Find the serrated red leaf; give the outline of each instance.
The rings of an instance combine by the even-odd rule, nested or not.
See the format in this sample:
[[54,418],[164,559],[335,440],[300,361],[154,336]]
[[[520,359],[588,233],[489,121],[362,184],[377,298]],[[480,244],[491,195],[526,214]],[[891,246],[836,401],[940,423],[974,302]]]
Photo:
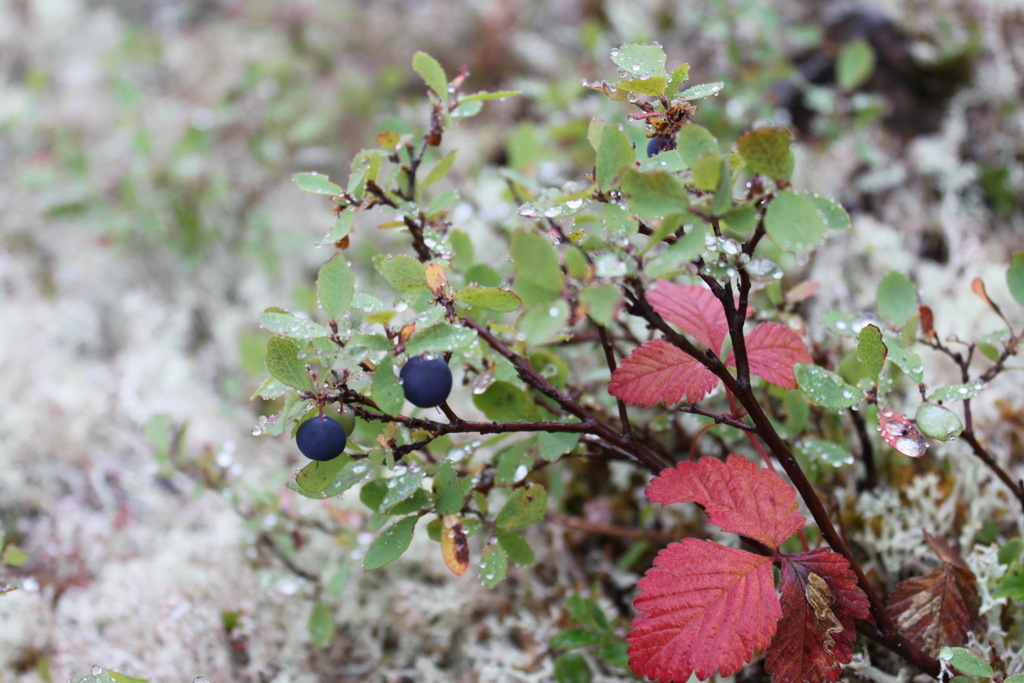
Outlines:
[[688,402],[693,403],[699,400],[716,386],[719,379],[699,362],[665,340],[656,339],[646,343],[634,350],[613,373],[608,388],[610,394],[629,404],[647,408],[661,401],[667,406],[677,402],[685,395]]
[[[798,363],[812,363],[811,355],[797,333],[784,325],[767,321],[755,327],[745,338],[745,343],[750,373],[784,389],[796,389],[797,385],[793,371],[793,366]],[[726,361],[726,365],[735,366],[734,354],[731,350]]]
[[687,539],[664,548],[639,584],[640,593],[633,605],[640,611],[627,638],[630,667],[634,673],[660,681],[686,681],[692,673],[706,680],[718,670],[724,677],[733,674],[751,660],[754,651],[764,651],[770,643],[782,612],[774,586],[771,558],[697,539]]
[[766,656],[765,671],[774,674],[776,683],[795,683],[839,680],[843,665],[851,661],[856,631],[854,619],[868,617],[869,604],[845,558],[827,548],[783,556],[780,587],[783,616],[778,625],[778,631]]
[[909,639],[934,657],[943,645],[960,646],[967,642],[969,631],[984,629],[985,621],[979,614],[980,606],[976,577],[966,564],[960,565],[946,561],[941,567],[921,577],[915,577],[899,583],[888,597],[887,607],[894,617],[897,627]]
[[695,338],[698,342],[710,349],[717,355],[721,350],[724,339],[728,333],[728,325],[722,305],[710,290],[700,285],[679,285],[659,280],[647,294],[648,301],[661,316]]
[[682,502],[695,502],[705,508],[709,522],[727,531],[753,539],[775,550],[802,527],[805,520],[798,512],[795,490],[772,470],[758,468],[753,462],[731,453],[724,462],[708,455],[696,462],[682,461],[674,468],[664,469],[646,488],[645,493],[650,500],[665,505]]

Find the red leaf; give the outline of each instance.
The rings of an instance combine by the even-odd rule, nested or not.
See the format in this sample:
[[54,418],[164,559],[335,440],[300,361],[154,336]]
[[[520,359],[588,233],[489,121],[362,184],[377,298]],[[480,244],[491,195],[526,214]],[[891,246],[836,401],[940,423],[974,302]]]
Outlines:
[[980,606],[976,578],[955,548],[933,537],[927,539],[940,556],[948,555],[942,566],[926,575],[909,579],[898,584],[888,598],[887,607],[894,616],[898,628],[913,642],[934,657],[943,645],[958,646],[966,644],[970,631],[983,629],[986,621],[979,614]]
[[[797,386],[793,372],[793,366],[798,363],[811,363],[812,359],[806,347],[796,332],[782,324],[769,322],[756,326],[745,338],[749,368],[751,373],[762,378],[771,383],[785,389],[796,389]],[[735,366],[734,353],[730,352],[726,361],[726,365]]]
[[775,674],[775,683],[837,681],[844,665],[851,660],[856,633],[854,619],[868,617],[869,604],[845,558],[826,548],[783,556],[780,587],[783,616],[766,658],[766,671]]
[[748,537],[776,550],[786,540],[802,527],[805,520],[798,512],[795,490],[773,471],[759,468],[752,462],[738,455],[730,454],[725,462],[709,456],[703,457],[698,462],[682,461],[674,468],[663,470],[648,486],[645,492],[650,501],[665,504],[694,501],[705,508],[710,523],[720,526],[723,530]]
[[671,544],[658,553],[654,565],[637,585],[641,591],[633,605],[640,611],[627,638],[630,667],[634,673],[660,681],[686,681],[693,673],[706,680],[718,670],[725,677],[741,669],[753,657],[753,651],[764,651],[772,640],[781,611],[773,580],[771,558],[697,539],[686,539],[680,543]]
[[613,373],[608,388],[609,393],[627,403],[647,408],[661,400],[666,406],[678,402],[685,395],[688,402],[693,403],[699,400],[716,386],[718,378],[700,363],[667,341],[656,339],[646,343],[632,352]]
[[905,455],[912,457],[921,457],[926,451],[928,444],[915,425],[901,414],[896,412],[892,408],[886,407],[880,410],[878,416],[878,428],[881,436],[891,448]]
[[661,316],[695,338],[700,343],[710,349],[716,354],[720,353],[723,341],[728,332],[728,325],[722,305],[710,290],[700,285],[678,285],[664,281],[658,281],[649,291],[647,297],[652,306]]

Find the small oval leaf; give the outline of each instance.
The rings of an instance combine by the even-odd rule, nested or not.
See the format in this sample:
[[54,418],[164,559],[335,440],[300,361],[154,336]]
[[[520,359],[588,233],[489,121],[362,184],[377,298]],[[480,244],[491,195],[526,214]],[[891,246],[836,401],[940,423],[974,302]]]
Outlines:
[[510,529],[526,527],[543,519],[547,511],[547,491],[541,486],[535,485],[531,487],[516,489],[500,511],[495,523],[498,528],[505,529]]
[[948,408],[930,403],[924,403],[919,408],[915,417],[917,427],[925,436],[942,441],[950,441],[960,435],[963,430],[963,424],[958,416]]
[[293,181],[302,191],[315,194],[336,196],[344,192],[341,187],[331,182],[328,177],[322,174],[314,172],[307,173],[297,173],[293,175]]
[[456,300],[467,305],[497,312],[510,312],[519,309],[522,305],[522,301],[518,295],[513,292],[496,287],[484,287],[468,286],[458,292],[455,296]]
[[795,378],[800,389],[805,394],[816,404],[822,407],[835,412],[848,408],[860,401],[860,394],[855,388],[848,384],[838,375],[816,365],[804,363],[795,365],[793,369]]
[[411,542],[415,525],[418,520],[418,516],[414,515],[398,520],[375,538],[368,549],[363,563],[364,569],[369,570],[380,568],[399,558],[408,548]]

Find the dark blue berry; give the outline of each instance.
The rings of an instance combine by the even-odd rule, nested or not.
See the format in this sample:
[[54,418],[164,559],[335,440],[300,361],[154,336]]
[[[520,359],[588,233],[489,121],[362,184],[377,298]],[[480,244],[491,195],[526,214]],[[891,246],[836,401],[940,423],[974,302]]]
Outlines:
[[418,356],[410,359],[401,370],[400,379],[406,399],[418,407],[427,408],[439,406],[448,398],[452,387],[452,373],[446,362],[442,358]]
[[656,135],[647,142],[647,157],[649,158],[655,155],[659,152],[664,152],[669,143],[665,138],[659,135]]
[[320,461],[325,461],[333,459],[342,453],[348,440],[345,430],[340,423],[328,416],[316,416],[299,425],[295,437],[298,448],[309,459]]

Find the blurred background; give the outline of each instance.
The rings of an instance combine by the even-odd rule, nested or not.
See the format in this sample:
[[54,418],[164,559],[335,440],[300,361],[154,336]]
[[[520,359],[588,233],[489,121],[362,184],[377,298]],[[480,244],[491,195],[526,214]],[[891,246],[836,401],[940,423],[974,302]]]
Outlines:
[[[908,271],[939,311],[936,328],[964,330],[987,315],[966,284],[984,276],[992,297],[1007,300],[1002,278],[1009,251],[1024,249],[1024,3],[1020,0],[882,0],[872,3],[734,0],[455,0],[0,0],[0,396],[0,526],[7,546],[1,578],[0,681],[65,681],[101,667],[163,681],[496,681],[552,679],[547,642],[558,628],[564,596],[525,574],[490,592],[470,576],[454,579],[427,541],[389,569],[365,575],[349,551],[367,543],[356,508],[304,500],[284,486],[301,461],[290,440],[251,436],[265,405],[249,400],[265,376],[259,312],[272,304],[312,312],[316,269],[330,254],[313,247],[331,224],[329,206],[293,187],[293,172],[316,170],[344,180],[349,159],[384,130],[411,131],[425,125],[424,86],[409,64],[418,49],[436,56],[451,76],[464,64],[470,73],[466,90],[517,89],[523,96],[491,104],[444,141],[459,152],[454,181],[466,196],[497,164],[507,164],[547,185],[582,178],[593,162],[585,133],[591,116],[624,122],[629,111],[582,87],[580,81],[615,77],[607,52],[621,43],[659,41],[673,64],[690,62],[692,82],[725,81],[724,94],[701,105],[697,120],[725,140],[762,120],[793,126],[800,142],[795,184],[839,199],[854,216],[854,228],[804,265],[806,275],[826,281],[818,306],[869,306],[879,272]],[[564,586],[591,580],[589,555],[576,571],[565,530],[535,543],[559,565]],[[515,206],[497,190],[471,217],[516,226]],[[357,271],[373,279],[367,258],[383,248],[371,233],[351,252]],[[310,623],[314,598],[332,605],[332,624]],[[599,568],[627,588],[637,574],[612,566]],[[604,668],[600,680],[632,680],[626,671]]]

